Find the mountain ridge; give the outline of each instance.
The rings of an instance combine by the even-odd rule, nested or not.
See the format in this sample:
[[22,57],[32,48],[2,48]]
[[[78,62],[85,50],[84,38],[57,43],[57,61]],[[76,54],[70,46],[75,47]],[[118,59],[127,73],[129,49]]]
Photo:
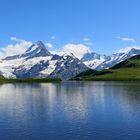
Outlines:
[[[90,54],[88,54],[90,57],[90,59],[85,58],[87,54],[84,55],[81,59],[82,62],[90,68],[92,69],[99,70],[107,69],[112,67],[118,63],[122,62],[123,61],[132,57],[132,56],[139,55],[140,53],[140,48],[136,48],[132,47],[133,48],[123,49],[120,51],[109,56],[97,54],[98,53],[88,52]],[[99,56],[95,58],[94,56],[92,57],[91,58],[92,54],[93,54],[97,56]]]
[[45,77],[54,78],[60,78],[64,80],[66,80],[70,79],[74,77],[82,72],[92,69],[97,71],[101,71],[105,69],[108,69],[123,61],[128,59],[132,57],[133,56],[140,54],[140,49],[138,48],[133,48],[125,49],[117,53],[113,54],[109,56],[103,55],[93,52],[86,52],[80,61],[76,56],[75,56],[71,53],[66,53],[62,55],[54,54],[48,51],[46,47],[41,41],[37,41],[37,42],[31,45],[24,53],[17,55],[9,56],[5,58],[0,61],[0,72],[4,77],[11,78],[47,78]]
[[30,46],[23,54],[7,57],[4,59],[2,59],[2,61],[0,64],[0,70],[3,76],[7,77],[8,78],[51,78],[60,78],[64,80],[67,80],[81,72],[88,70],[89,68],[84,64],[77,58],[72,54],[68,55],[67,54],[60,56],[56,54],[54,55],[49,52],[44,44],[40,41],[38,41],[38,42]]

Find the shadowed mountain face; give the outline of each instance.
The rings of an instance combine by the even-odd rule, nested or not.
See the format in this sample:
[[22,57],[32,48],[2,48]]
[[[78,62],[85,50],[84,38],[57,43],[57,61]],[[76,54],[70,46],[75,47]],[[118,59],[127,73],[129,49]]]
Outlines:
[[8,78],[47,78],[45,77],[54,78],[60,78],[64,80],[67,80],[75,76],[80,73],[89,69],[88,67],[72,54],[68,55],[66,54],[61,56],[57,55],[54,55],[49,52],[44,44],[40,41],[38,41],[38,42],[30,46],[23,54],[12,56],[6,57],[5,60],[4,58],[0,64],[0,70],[2,75]]

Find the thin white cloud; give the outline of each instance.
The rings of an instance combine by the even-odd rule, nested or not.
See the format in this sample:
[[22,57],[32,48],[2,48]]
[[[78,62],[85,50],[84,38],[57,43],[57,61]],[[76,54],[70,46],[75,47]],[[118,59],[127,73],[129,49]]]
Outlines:
[[20,42],[27,42],[25,40],[17,38],[13,36],[11,37],[10,38],[11,41]]
[[90,38],[83,38],[84,41],[90,41]]
[[122,38],[123,41],[128,41],[135,42],[135,39],[133,38]]
[[53,45],[50,43],[45,43],[45,45],[49,48],[53,48]]
[[17,37],[10,37],[10,41],[11,40],[16,42],[16,44],[10,44],[2,48],[0,48],[0,58],[5,58],[3,57],[10,56],[20,54],[26,51],[27,48],[32,45],[32,42],[30,41],[28,41],[16,38]]
[[93,44],[93,43],[90,38],[83,38],[84,44],[88,46],[92,46]]
[[17,41],[17,38],[15,37],[10,37],[10,40],[15,41]]
[[117,39],[119,39],[123,41],[134,42],[135,42],[135,39],[134,38],[126,37],[117,37]]
[[56,36],[51,36],[52,41],[53,40],[56,39]]

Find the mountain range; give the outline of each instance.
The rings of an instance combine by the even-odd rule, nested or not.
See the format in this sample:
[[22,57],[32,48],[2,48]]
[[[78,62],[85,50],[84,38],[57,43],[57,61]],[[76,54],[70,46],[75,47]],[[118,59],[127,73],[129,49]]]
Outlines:
[[84,55],[81,60],[82,60],[83,63],[87,66],[92,69],[99,70],[107,69],[112,67],[121,62],[132,57],[133,56],[140,54],[140,48],[132,48],[134,47],[131,48],[123,49],[120,51],[109,56],[97,54],[98,53],[89,52]]
[[24,53],[18,55],[10,56],[7,57],[0,60],[0,74],[7,78],[59,78],[63,80],[67,80],[70,79],[83,72],[91,69],[99,71],[110,68],[121,62],[130,58],[133,56],[140,54],[140,49],[136,48],[130,48],[126,50],[121,50],[120,52],[113,54],[109,56],[103,55],[93,52],[86,52],[80,60],[75,56],[72,53],[68,54],[59,55],[57,54],[53,54],[47,50],[46,46],[40,41],[38,41],[30,46]]

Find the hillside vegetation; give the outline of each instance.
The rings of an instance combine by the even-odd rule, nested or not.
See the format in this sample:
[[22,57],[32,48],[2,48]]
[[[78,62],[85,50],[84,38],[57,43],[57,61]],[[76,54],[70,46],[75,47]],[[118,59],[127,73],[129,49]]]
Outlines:
[[2,76],[0,76],[0,83],[41,83],[54,82],[59,82],[62,80],[58,78],[47,78],[33,79],[7,79]]
[[121,81],[125,80],[123,81],[131,80],[133,81],[140,80],[140,55],[136,55],[138,56],[135,56],[116,65],[110,69],[101,71],[94,71],[89,73],[87,72],[81,74],[83,75],[78,75],[74,78],[72,79],[77,80],[87,80],[108,81]]

